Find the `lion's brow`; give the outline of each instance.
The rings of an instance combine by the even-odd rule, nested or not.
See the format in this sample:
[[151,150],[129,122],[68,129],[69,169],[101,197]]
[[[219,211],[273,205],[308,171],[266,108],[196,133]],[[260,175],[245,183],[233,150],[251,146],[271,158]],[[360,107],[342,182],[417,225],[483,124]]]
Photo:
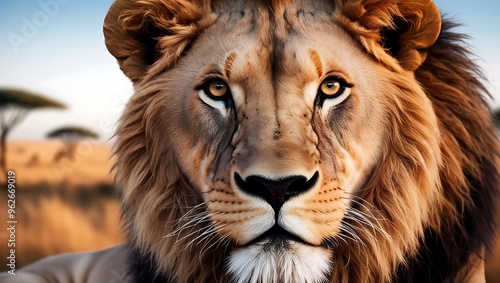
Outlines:
[[309,54],[314,64],[319,77],[321,78],[323,74],[323,72],[321,60],[319,55],[316,50],[310,49],[309,52]]
[[236,57],[236,53],[233,52],[227,56],[224,66],[225,73],[227,78],[230,79],[232,66],[233,66],[233,63]]

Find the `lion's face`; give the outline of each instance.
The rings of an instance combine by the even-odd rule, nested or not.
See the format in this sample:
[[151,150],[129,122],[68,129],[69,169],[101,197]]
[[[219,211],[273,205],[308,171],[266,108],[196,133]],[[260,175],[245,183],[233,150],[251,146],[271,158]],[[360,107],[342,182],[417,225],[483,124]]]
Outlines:
[[[224,269],[222,277],[237,282],[318,282],[339,276],[333,274],[351,261],[354,268],[378,268],[381,275],[364,275],[363,279],[372,278],[386,279],[405,254],[413,252],[440,192],[436,187],[440,153],[437,121],[430,102],[412,72],[413,64],[425,56],[403,44],[397,46],[402,54],[388,54],[387,47],[363,37],[355,39],[354,29],[362,29],[361,25],[349,25],[345,13],[356,13],[351,6],[330,1],[309,3],[298,1],[270,8],[258,3],[235,3],[229,7],[212,5],[213,14],[197,10],[198,6],[173,8],[154,1],[143,1],[161,17],[170,15],[159,11],[171,9],[188,18],[185,31],[176,26],[182,19],[163,22],[129,3],[120,19],[122,25],[135,25],[127,33],[155,30],[141,27],[148,16],[157,28],[172,28],[163,39],[159,39],[154,51],[128,60],[123,49],[112,47],[124,44],[120,38],[107,42],[127,74],[135,81],[136,94],[128,105],[117,133],[118,174],[124,185],[124,207],[133,239],[141,249],[153,254],[164,270],[170,270],[180,282],[200,277],[180,262],[220,260],[205,272]],[[191,39],[188,43],[181,43],[182,34]],[[144,48],[145,42],[135,43],[137,48]],[[424,37],[437,37],[428,31]]]
[[[368,226],[377,227],[376,220],[354,208],[357,194],[382,156],[383,140],[388,134],[384,101],[390,102],[390,96],[395,90],[388,78],[387,70],[372,60],[337,26],[324,26],[328,14],[316,12],[316,20],[300,15],[293,24],[298,25],[283,40],[273,39],[273,46],[263,41],[259,36],[273,33],[264,26],[252,26],[245,20],[228,19],[218,21],[203,34],[185,57],[179,61],[173,69],[152,81],[163,86],[163,90],[157,94],[163,109],[161,122],[156,127],[165,131],[166,138],[171,139],[176,158],[189,180],[199,192],[206,206],[206,214],[211,221],[207,224],[217,231],[218,237],[229,240],[235,245],[228,268],[237,276],[252,276],[243,272],[252,264],[263,273],[262,280],[267,281],[265,266],[275,266],[278,260],[285,268],[282,272],[302,276],[308,282],[316,282],[326,274],[331,265],[330,247],[349,238],[358,237],[346,218]],[[307,22],[307,30],[299,27]]]

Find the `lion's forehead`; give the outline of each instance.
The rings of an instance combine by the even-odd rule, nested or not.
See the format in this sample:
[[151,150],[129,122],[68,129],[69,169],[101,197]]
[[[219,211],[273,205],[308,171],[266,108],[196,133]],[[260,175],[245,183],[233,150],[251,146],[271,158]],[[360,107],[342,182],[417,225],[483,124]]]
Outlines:
[[[321,75],[315,67],[319,64],[343,64],[348,65],[348,60],[343,62],[342,58],[353,58],[352,52],[358,49],[348,34],[335,23],[333,11],[333,1],[281,1],[273,2],[273,8],[256,1],[234,1],[228,6],[219,3],[220,7],[213,11],[217,18],[211,26],[202,35],[198,42],[200,56],[199,60],[205,62],[214,60],[227,71],[229,66],[231,72],[228,77],[238,81],[248,81],[253,78],[260,80],[260,85],[273,82],[275,87],[287,87],[291,84],[280,83],[280,78],[288,80],[294,77],[300,81],[306,81]],[[261,82],[263,77],[268,77],[267,81]],[[230,57],[231,64],[226,64]]]
[[[270,1],[264,5],[261,1],[254,1],[236,0],[234,1],[214,1],[212,4],[212,10],[226,25],[235,24],[246,18],[254,20],[252,25],[248,28],[253,28],[260,24],[267,25],[271,29],[276,30],[276,26],[281,22],[288,25],[287,28],[296,27],[298,22],[309,21],[314,21],[323,18],[329,17],[335,8],[335,1],[323,0],[298,0]],[[257,23],[258,19],[264,20]]]

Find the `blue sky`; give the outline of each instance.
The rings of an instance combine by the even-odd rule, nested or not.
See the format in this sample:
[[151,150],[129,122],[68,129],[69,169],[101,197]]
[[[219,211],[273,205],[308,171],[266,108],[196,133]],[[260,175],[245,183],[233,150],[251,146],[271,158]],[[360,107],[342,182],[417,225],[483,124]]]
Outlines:
[[43,139],[47,133],[56,128],[67,125],[77,125],[89,128],[100,134],[102,140],[107,140],[112,134],[117,120],[127,99],[132,93],[132,86],[128,79],[121,73],[115,60],[106,50],[102,33],[102,21],[113,0],[1,0],[0,5],[0,67],[0,86],[18,87],[34,91],[62,102],[68,106],[68,110],[34,110],[11,134],[10,139]]
[[[10,139],[44,139],[47,132],[64,125],[79,125],[95,130],[104,141],[111,136],[118,118],[128,97],[132,94],[132,85],[119,69],[114,59],[106,50],[102,33],[102,21],[113,0],[0,0],[0,87],[18,87],[30,90],[58,100],[66,104],[69,109],[58,111],[37,110],[31,113],[10,135]],[[467,0],[434,0],[441,10],[465,25],[459,29],[473,37],[470,41],[474,51],[481,59],[480,64],[484,69],[491,83],[490,87],[495,99],[491,105],[500,106],[500,32],[498,28],[498,11],[500,11],[500,0],[480,0],[472,2]]]

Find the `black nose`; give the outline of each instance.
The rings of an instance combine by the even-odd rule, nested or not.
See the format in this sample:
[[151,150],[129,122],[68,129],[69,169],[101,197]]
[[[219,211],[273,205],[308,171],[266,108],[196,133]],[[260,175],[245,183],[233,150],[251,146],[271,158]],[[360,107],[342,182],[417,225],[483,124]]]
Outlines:
[[309,180],[304,176],[291,176],[274,180],[254,175],[248,176],[244,181],[238,173],[234,174],[236,185],[243,191],[251,195],[259,197],[268,202],[273,208],[277,212],[285,202],[291,198],[306,192],[314,186],[318,179],[318,171]]

